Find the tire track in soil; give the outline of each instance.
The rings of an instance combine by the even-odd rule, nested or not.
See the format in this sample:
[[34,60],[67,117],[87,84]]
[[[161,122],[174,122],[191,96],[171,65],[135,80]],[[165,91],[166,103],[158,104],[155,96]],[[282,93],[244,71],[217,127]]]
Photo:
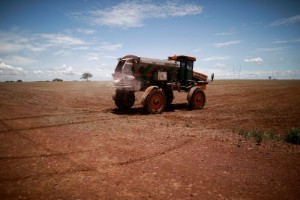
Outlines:
[[[56,127],[80,124],[91,123],[104,120],[113,120],[118,117],[109,117],[111,118],[103,117],[99,118],[95,120],[81,121],[59,124],[48,126],[42,126],[26,128],[12,128],[8,126],[5,122],[6,121],[18,120],[35,119],[46,117],[54,117],[67,115],[74,114],[74,115],[78,114],[87,113],[84,111],[79,113],[77,112],[73,113],[50,115],[46,115],[27,117],[13,118],[1,120],[1,123],[9,130],[5,131],[1,131],[0,134],[11,133],[15,133],[19,135],[19,137],[31,143],[34,147],[38,147],[44,150],[46,153],[38,155],[32,156],[24,156],[4,157],[0,157],[0,160],[4,161],[9,160],[16,160],[40,158],[50,158],[52,157],[63,158],[71,162],[75,169],[67,169],[61,172],[57,172],[43,173],[27,175],[21,177],[1,178],[0,181],[6,181],[10,182],[19,181],[35,178],[39,178],[56,176],[65,175],[84,172],[98,172],[98,168],[80,164],[70,157],[70,156],[78,154],[99,151],[94,149],[92,150],[87,150],[71,152],[57,152],[50,149],[31,139],[25,135],[20,132],[25,131],[38,131],[42,129]],[[102,166],[107,168],[121,166],[125,166],[139,162],[151,159],[164,155],[182,147],[192,142],[192,140],[188,139],[176,145],[155,153],[137,158],[115,163],[109,164]],[[107,110],[103,110],[99,112],[105,112]],[[88,113],[94,112],[89,110]],[[100,111],[95,111],[96,112]]]
[[[43,148],[50,154],[39,155],[35,157],[31,156],[25,157],[15,157],[11,158],[5,157],[0,158],[0,159],[4,160],[9,159],[24,159],[37,158],[42,157],[40,158],[57,157],[63,157],[72,162],[78,169],[72,170],[66,170],[62,172],[58,172],[44,173],[30,175],[17,178],[5,179],[2,181],[15,181],[24,180],[37,177],[45,177],[45,178],[54,176],[59,175],[64,175],[85,172],[93,172],[91,171],[97,172],[97,168],[88,167],[90,168],[84,167],[82,168],[80,164],[69,157],[70,155],[83,153],[92,151],[91,150],[63,153],[65,152],[51,153],[53,150],[47,148]],[[188,144],[192,142],[192,140],[186,140],[181,143],[158,152],[148,155],[119,162],[106,165],[106,167],[126,166],[132,164],[155,158],[159,156],[165,155]],[[16,131],[37,130],[47,128],[64,126],[80,124],[89,123],[105,120],[112,120],[116,118],[106,119],[108,118],[101,118],[101,119],[85,121],[73,122],[48,126],[33,127],[24,129],[12,129],[8,131]],[[11,120],[34,119],[46,117],[52,117],[70,115],[82,114],[82,112],[78,113],[73,113],[62,114],[52,115],[47,115],[28,117],[5,119],[3,120],[9,121]],[[42,146],[39,144],[23,135],[19,133],[20,136],[34,144],[34,146]],[[245,101],[244,99],[240,101]],[[218,104],[214,106],[219,106]]]
[[[29,175],[21,177],[13,178],[1,178],[0,181],[8,182],[23,181],[28,179],[37,178],[49,178],[49,177],[73,174],[85,172],[95,172],[99,173],[99,171],[97,167],[88,167],[82,168],[77,162],[72,159],[67,157],[68,156],[74,154],[84,153],[93,151],[94,152],[96,150],[85,150],[87,151],[82,151],[66,153],[61,153],[42,155],[36,156],[39,157],[50,157],[55,156],[60,157],[64,157],[70,160],[76,165],[80,168],[77,170],[66,170],[62,172],[41,173],[39,174]],[[173,151],[181,148],[193,142],[195,140],[191,139],[187,139],[180,143],[164,150],[145,156],[140,157],[135,159],[130,159],[126,161],[118,162],[110,164],[102,165],[102,168],[116,167],[121,166],[121,167],[125,166],[139,162],[141,162],[165,155]],[[10,158],[6,157],[2,157],[0,160],[16,159],[37,158],[35,157],[12,157]],[[33,141],[28,138],[26,139],[28,139],[36,145],[40,145]]]
[[103,113],[104,110],[95,111],[93,110],[84,110],[81,112],[75,112],[65,113],[61,113],[53,115],[47,114],[49,115],[41,115],[25,117],[8,118],[1,119],[1,120],[8,121],[27,119],[36,119],[46,117],[51,117],[64,116],[80,114],[91,113]]
[[0,156],[0,160],[13,160],[30,159],[39,158],[43,158],[58,157],[68,155],[74,155],[84,153],[94,152],[98,150],[92,149],[88,149],[86,150],[77,151],[67,152],[59,153],[47,154],[43,154],[27,156]]
[[[240,99],[241,98],[236,98],[229,100],[230,97],[235,97],[239,95],[234,95],[228,96],[228,98],[226,102],[219,103],[215,104],[209,106],[209,108],[212,108],[223,107],[227,105],[241,104],[249,101],[252,100],[252,101],[257,103],[259,101],[269,100],[276,97],[282,97],[282,94],[278,94],[268,95],[264,94],[264,96],[259,95],[255,94],[257,95],[249,95],[246,99],[245,95],[244,98]],[[209,98],[214,99],[220,99],[219,96],[213,96],[213,95]]]
[[[56,156],[61,158],[61,157],[70,162],[74,168],[79,170],[70,169],[72,170],[67,170],[63,172],[40,173],[38,174],[29,175],[15,178],[6,178],[0,177],[0,182],[5,181],[13,181],[11,182],[17,181],[44,176],[49,177],[57,174],[58,175],[62,175],[66,174],[82,172],[89,171],[96,171],[96,168],[92,168],[85,165],[80,164],[73,159],[68,156],[73,155],[73,154],[61,152],[54,151],[35,141],[21,133],[21,131],[28,130],[32,130],[39,131],[39,129],[54,127],[61,126],[77,124],[84,123],[88,123],[96,121],[103,120],[104,119],[99,119],[97,120],[87,121],[70,123],[66,124],[62,124],[53,126],[47,126],[35,127],[23,129],[12,129],[7,131],[1,132],[0,133],[1,134],[9,132],[12,132],[16,134],[21,138],[27,141],[32,144],[34,148],[38,147],[42,149],[46,152],[45,155],[40,155],[35,158],[43,158],[52,157],[52,155],[56,155]],[[6,158],[2,157],[0,160],[11,160],[10,158]],[[2,120],[2,123],[7,124],[3,122]],[[8,128],[10,128],[9,125]],[[31,158],[26,158],[29,159]]]
[[111,166],[124,166],[136,163],[136,162],[140,162],[151,159],[164,155],[178,149],[182,148],[184,146],[189,144],[195,140],[189,139],[182,142],[181,143],[166,149],[164,151],[160,151],[152,154],[150,155],[144,156],[134,159],[129,159],[129,160],[116,163],[111,164]]
[[[0,133],[4,131],[6,131],[10,130],[9,126],[3,121],[5,120],[0,120]],[[3,127],[3,131],[2,129]]]
[[[18,131],[16,131],[16,134],[20,135],[18,136],[29,142],[33,144],[34,147],[38,147],[42,148],[45,152],[49,152],[44,155],[49,155],[45,157],[51,157],[51,155],[57,155],[57,157],[62,157],[69,161],[77,170],[71,169],[73,170],[65,170],[64,172],[60,172],[42,173],[36,174],[13,178],[6,178],[0,177],[0,182],[4,181],[11,182],[19,181],[29,179],[31,178],[50,177],[54,175],[63,175],[81,172],[91,171],[95,171],[98,169],[89,167],[85,166],[87,165],[83,166],[81,165],[73,159],[68,156],[73,155],[69,153],[57,152],[56,152],[36,142]],[[46,156],[44,156],[39,156],[36,158],[42,158]],[[6,160],[11,160],[9,159],[3,159]]]
[[72,170],[67,170],[63,172],[59,172],[43,173],[33,175],[29,175],[21,177],[13,178],[2,178],[1,177],[0,182],[11,182],[24,181],[28,179],[38,178],[42,179],[52,177],[57,175],[61,176],[62,175],[66,175],[79,173],[86,172],[93,172],[93,171],[97,172],[99,171],[95,168],[82,168],[84,169]]
[[9,129],[5,131],[0,131],[0,134],[13,133],[15,131],[26,131],[35,130],[51,128],[58,127],[73,125],[82,124],[91,123],[106,120],[112,120],[117,119],[114,117],[110,118],[104,117],[106,118],[102,118],[94,120],[79,121],[66,123],[62,124],[51,125],[47,126],[41,126],[25,128],[12,128],[8,127]]

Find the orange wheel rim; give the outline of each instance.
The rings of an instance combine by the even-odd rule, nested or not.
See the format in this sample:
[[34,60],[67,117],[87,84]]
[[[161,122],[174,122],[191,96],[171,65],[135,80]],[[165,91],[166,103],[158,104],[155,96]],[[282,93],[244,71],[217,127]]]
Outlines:
[[159,94],[154,94],[151,99],[150,104],[152,109],[154,110],[158,110],[162,108],[163,104],[163,96]]
[[199,93],[195,95],[194,98],[194,105],[197,107],[201,107],[203,104],[203,97],[201,93]]

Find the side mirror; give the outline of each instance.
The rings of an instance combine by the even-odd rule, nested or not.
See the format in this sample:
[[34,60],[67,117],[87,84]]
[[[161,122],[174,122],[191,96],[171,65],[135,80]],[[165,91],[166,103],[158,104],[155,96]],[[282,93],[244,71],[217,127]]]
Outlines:
[[212,73],[211,76],[211,81],[215,80],[214,79],[214,73]]

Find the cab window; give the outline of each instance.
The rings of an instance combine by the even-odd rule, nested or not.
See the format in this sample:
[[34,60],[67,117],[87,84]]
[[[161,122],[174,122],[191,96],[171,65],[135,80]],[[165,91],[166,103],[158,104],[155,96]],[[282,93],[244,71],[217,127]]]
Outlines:
[[125,60],[120,60],[118,63],[117,68],[116,66],[115,72],[122,72],[122,68],[125,62]]
[[130,60],[126,60],[126,61],[122,68],[122,72],[123,74],[132,75],[133,61],[131,58]]
[[187,68],[190,72],[193,68],[193,61],[187,61]]

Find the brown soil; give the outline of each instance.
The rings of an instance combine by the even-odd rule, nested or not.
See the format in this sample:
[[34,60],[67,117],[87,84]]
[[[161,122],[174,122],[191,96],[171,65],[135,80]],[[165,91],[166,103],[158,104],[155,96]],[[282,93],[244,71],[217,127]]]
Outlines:
[[[300,128],[300,81],[216,81],[208,85],[206,92],[207,102],[204,109],[190,111],[186,102],[186,93],[175,92],[175,99],[172,106],[161,115],[146,115],[139,103],[142,93],[137,93],[134,107],[129,112],[123,112],[116,109],[111,97],[114,91],[111,82],[0,83],[0,199],[7,199],[298,199],[300,195],[300,146],[285,143],[280,138],[294,127]],[[255,130],[263,132],[272,132],[276,140],[264,137],[259,146],[254,138],[246,138],[238,134],[241,130]]]

